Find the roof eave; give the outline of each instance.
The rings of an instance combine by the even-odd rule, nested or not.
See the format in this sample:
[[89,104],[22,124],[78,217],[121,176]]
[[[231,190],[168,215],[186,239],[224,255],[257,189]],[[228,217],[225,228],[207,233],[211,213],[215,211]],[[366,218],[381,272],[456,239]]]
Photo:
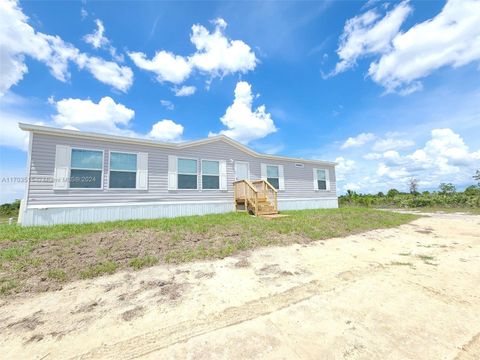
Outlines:
[[286,157],[274,155],[263,154],[259,153],[240,143],[222,134],[203,139],[186,142],[176,143],[169,143],[146,139],[142,139],[124,136],[102,134],[91,132],[86,132],[66,129],[62,129],[46,126],[23,123],[19,123],[19,128],[24,131],[34,132],[79,138],[97,139],[105,141],[116,142],[131,143],[173,149],[178,149],[210,143],[216,141],[222,140],[253,156],[276,161],[280,160],[285,161],[310,163],[333,166],[338,165],[335,162]]

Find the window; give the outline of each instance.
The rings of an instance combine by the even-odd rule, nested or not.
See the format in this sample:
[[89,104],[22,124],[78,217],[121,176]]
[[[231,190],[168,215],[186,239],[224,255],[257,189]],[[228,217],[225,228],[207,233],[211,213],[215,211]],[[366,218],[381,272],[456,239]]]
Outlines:
[[326,173],[325,169],[317,169],[317,179],[318,189],[321,190],[326,190],[327,188],[327,184]]
[[267,180],[275,189],[279,189],[279,170],[278,166],[267,165]]
[[72,149],[71,154],[70,188],[101,188],[102,184],[103,154],[103,151],[88,150],[80,149]]
[[129,189],[136,188],[137,157],[137,154],[126,153],[116,152],[110,152],[110,163],[109,184],[109,188],[124,188]]
[[178,189],[197,189],[197,160],[193,159],[186,159],[178,158]]
[[202,160],[202,189],[220,189],[220,184],[219,161]]

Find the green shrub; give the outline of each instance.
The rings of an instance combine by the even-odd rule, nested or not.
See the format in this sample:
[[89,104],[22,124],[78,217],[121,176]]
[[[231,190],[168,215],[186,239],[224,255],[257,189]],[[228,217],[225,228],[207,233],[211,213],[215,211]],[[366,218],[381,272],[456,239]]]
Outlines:
[[480,188],[473,186],[466,188],[464,192],[455,192],[455,188],[447,184],[442,184],[442,192],[431,192],[425,191],[421,193],[413,194],[401,193],[395,189],[389,190],[386,197],[381,194],[374,195],[351,192],[339,197],[339,202],[340,206],[390,207],[407,208],[439,207],[444,208],[480,208]]
[[0,215],[7,216],[18,216],[20,205],[20,199],[19,201],[18,199],[11,203],[5,203],[1,205],[0,206]]

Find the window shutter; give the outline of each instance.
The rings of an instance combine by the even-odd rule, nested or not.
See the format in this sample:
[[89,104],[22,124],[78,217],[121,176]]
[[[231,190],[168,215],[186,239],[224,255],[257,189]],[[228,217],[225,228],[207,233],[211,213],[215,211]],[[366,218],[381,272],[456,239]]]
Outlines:
[[326,191],[330,191],[330,183],[329,170],[327,169],[325,169],[325,173],[326,185]]
[[177,184],[178,180],[177,175],[177,157],[169,154],[168,159],[168,190],[177,190]]
[[284,166],[282,165],[278,165],[279,175],[279,190],[285,190],[284,172]]
[[318,188],[318,176],[317,169],[315,168],[313,168],[313,180],[314,190],[316,191],[320,190]]
[[220,179],[219,177],[220,183],[220,190],[227,190],[227,171],[226,160],[220,160],[219,165]]
[[69,185],[70,168],[71,152],[71,147],[64,145],[56,145],[56,149],[55,164],[53,188],[57,190],[64,190],[68,189]]
[[263,163],[261,165],[261,179],[263,180],[267,180],[267,165]]
[[148,153],[138,153],[137,156],[137,165],[136,184],[136,188],[140,190],[148,190]]

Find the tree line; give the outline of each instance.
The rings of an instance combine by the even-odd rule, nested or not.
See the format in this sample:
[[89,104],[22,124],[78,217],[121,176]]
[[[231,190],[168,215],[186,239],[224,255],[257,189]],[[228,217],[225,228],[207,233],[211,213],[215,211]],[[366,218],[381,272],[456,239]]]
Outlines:
[[379,192],[376,194],[362,194],[348,189],[346,195],[339,196],[339,204],[342,206],[361,206],[413,208],[426,207],[465,208],[480,208],[480,170],[477,170],[473,178],[479,183],[469,186],[462,192],[457,191],[455,185],[451,183],[441,183],[438,188],[438,191],[419,191],[419,181],[415,178],[410,179],[408,183],[409,192],[402,192],[394,188],[390,189],[387,193]]

